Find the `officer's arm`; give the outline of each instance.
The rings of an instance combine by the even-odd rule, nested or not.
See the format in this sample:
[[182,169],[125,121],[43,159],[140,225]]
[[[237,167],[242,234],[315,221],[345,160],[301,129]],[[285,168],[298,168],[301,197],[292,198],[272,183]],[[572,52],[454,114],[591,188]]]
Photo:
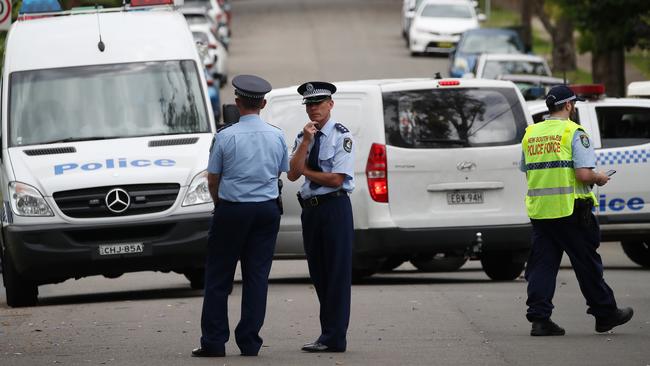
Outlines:
[[287,173],[287,178],[291,181],[295,181],[300,178],[300,176],[304,174],[304,170],[306,166],[307,154],[308,149],[309,145],[309,141],[305,141],[308,139],[303,139],[296,149],[290,161],[289,166],[289,170]]
[[217,205],[217,204],[219,200],[218,196],[218,192],[220,180],[220,174],[216,174],[208,173],[208,187],[210,195],[215,205]]
[[596,184],[599,186],[602,186],[608,182],[610,178],[606,175],[600,172],[597,172],[590,168],[576,168],[575,171],[575,175],[577,180],[585,184],[591,185]]
[[336,173],[320,172],[309,169],[306,165],[303,171],[303,175],[311,181],[327,187],[341,187],[344,181],[346,174]]

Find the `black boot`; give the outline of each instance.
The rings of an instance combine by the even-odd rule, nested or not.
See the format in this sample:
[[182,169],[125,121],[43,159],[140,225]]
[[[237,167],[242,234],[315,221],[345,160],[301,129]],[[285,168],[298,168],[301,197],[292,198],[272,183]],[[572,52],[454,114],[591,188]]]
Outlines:
[[601,333],[606,332],[617,326],[627,323],[631,319],[633,315],[633,309],[629,307],[621,309],[617,309],[614,314],[608,317],[596,317],[596,331]]
[[565,330],[549,319],[544,320],[537,320],[532,322],[532,328],[530,334],[532,336],[560,336],[565,335]]

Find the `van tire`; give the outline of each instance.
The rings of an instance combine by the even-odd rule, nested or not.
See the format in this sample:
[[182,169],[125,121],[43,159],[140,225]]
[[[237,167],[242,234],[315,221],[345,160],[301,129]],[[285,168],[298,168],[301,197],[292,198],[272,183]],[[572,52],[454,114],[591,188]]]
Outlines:
[[622,241],[621,245],[625,253],[633,262],[642,266],[646,268],[650,268],[650,242],[646,240],[640,239],[642,240],[636,240]]
[[195,269],[190,269],[183,272],[184,276],[188,279],[190,283],[190,287],[193,289],[198,290],[204,289],[205,285],[205,272],[203,268],[193,268]]
[[480,260],[484,271],[492,280],[499,281],[509,281],[517,279],[524,270],[526,262],[518,252],[497,251],[499,252],[489,252],[483,253]]
[[5,251],[3,258],[3,277],[6,294],[6,301],[8,306],[13,307],[19,307],[34,306],[37,304],[38,294],[38,286],[18,273],[16,269],[10,254]]
[[383,262],[380,267],[380,271],[383,272],[390,272],[392,271],[401,265],[408,260],[408,257],[398,256],[388,256]]
[[419,271],[426,272],[451,272],[456,271],[462,267],[467,262],[467,258],[460,256],[445,255],[444,256],[434,255],[420,255],[410,261]]

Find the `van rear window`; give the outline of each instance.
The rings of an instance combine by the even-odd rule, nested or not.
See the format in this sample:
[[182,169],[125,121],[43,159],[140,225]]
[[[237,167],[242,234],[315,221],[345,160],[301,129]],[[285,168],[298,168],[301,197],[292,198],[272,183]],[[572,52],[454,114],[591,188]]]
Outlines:
[[206,105],[200,85],[200,78],[194,61],[184,60],[87,66],[15,72],[10,75],[9,146],[17,146],[98,139],[210,132]]
[[519,99],[514,89],[506,88],[460,88],[448,89],[435,89],[389,92],[383,93],[385,131],[387,144],[398,147],[413,148],[451,148],[507,145],[520,143],[527,125],[526,118]]

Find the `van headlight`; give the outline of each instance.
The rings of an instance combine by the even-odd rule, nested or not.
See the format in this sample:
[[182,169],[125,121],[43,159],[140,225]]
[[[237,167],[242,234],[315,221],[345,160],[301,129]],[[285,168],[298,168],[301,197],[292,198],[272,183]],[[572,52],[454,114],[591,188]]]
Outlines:
[[204,170],[195,176],[192,181],[190,185],[183,201],[182,206],[188,206],[206,203],[211,203],[212,199],[210,195],[208,187],[207,170]]
[[53,212],[41,193],[35,188],[29,185],[19,182],[9,182],[9,188],[10,200],[13,212],[17,215],[22,216],[54,216]]

